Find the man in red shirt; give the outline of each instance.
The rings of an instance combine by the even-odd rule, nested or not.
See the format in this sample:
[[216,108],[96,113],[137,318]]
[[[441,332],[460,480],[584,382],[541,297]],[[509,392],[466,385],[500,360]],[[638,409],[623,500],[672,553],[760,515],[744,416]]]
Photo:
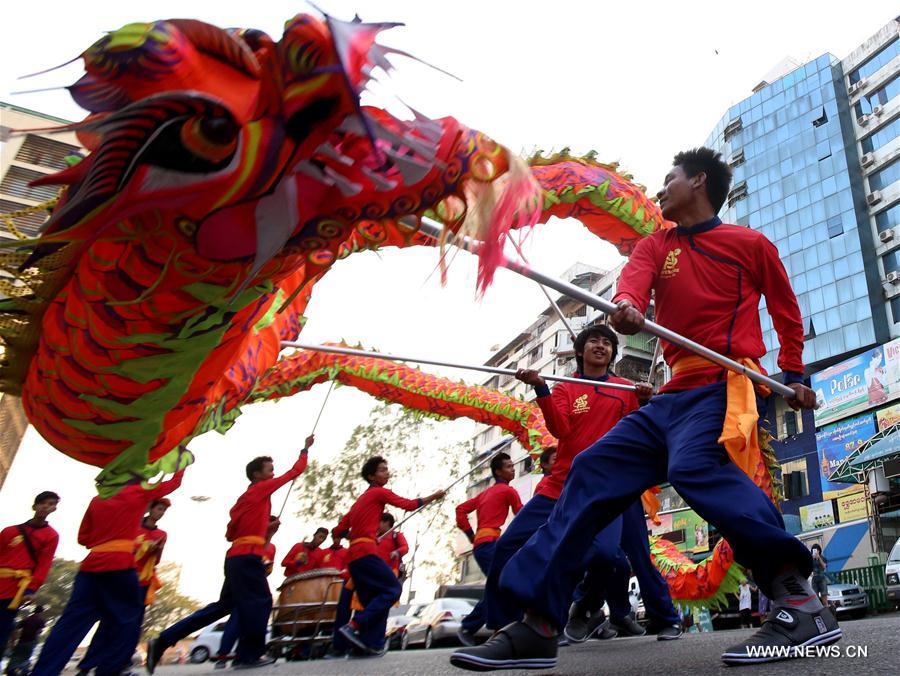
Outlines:
[[347,567],[346,561],[348,550],[340,544],[340,539],[335,538],[332,544],[326,549],[322,550],[321,559],[321,564],[322,568],[328,568],[335,569],[339,571],[345,571]]
[[376,538],[377,542],[378,555],[392,570],[397,577],[401,578],[402,559],[409,551],[408,541],[400,530],[393,530],[388,537],[384,535],[392,529],[395,523],[395,517],[386,511],[382,516],[379,525]]
[[148,642],[147,651],[147,667],[151,675],[164,651],[192,633],[234,612],[239,616],[239,640],[234,668],[252,668],[273,663],[275,658],[264,658],[266,628],[272,604],[272,596],[269,588],[264,560],[271,513],[271,494],[301,474],[307,466],[308,452],[314,441],[313,435],[306,438],[305,445],[292,468],[276,478],[272,458],[267,456],[256,457],[246,466],[246,474],[251,483],[230,510],[230,520],[226,529],[226,539],[232,544],[226,554],[224,566],[225,577],[219,599],[164,630],[159,637]]
[[60,498],[55,492],[43,491],[36,496],[33,505],[34,517],[23,523],[7,527],[0,531],[0,654],[8,643],[22,599],[33,595],[43,583],[50,569],[59,538],[58,533],[47,523],[47,517],[56,510]]
[[[477,495],[456,507],[456,523],[473,545],[473,555],[484,575],[488,576],[493,559],[497,541],[501,534],[501,526],[505,523],[510,510],[515,516],[523,506],[517,491],[508,484],[515,478],[515,468],[510,456],[504,452],[499,452],[491,459],[490,468],[495,483]],[[480,601],[464,619],[459,629],[460,639],[465,645],[474,645],[475,635],[485,622],[485,602]],[[476,512],[477,530],[473,532],[468,516],[472,511]]]
[[[135,542],[135,561],[144,609],[153,603],[156,592],[161,585],[156,574],[156,568],[160,560],[167,537],[167,533],[158,527],[157,523],[171,506],[169,498],[157,498],[151,502],[147,514],[142,520]],[[87,673],[99,665],[98,659],[107,641],[106,631],[117,629],[106,624],[103,631],[97,631],[94,635],[87,651],[78,665],[79,675]]]
[[323,552],[320,548],[328,535],[328,529],[321,527],[316,530],[311,542],[297,542],[290,550],[282,562],[282,565],[285,569],[285,579],[302,572],[322,567],[322,558]]
[[[761,630],[721,655],[728,665],[778,660],[785,656],[771,648],[829,644],[840,639],[842,633],[831,612],[822,605],[806,581],[812,567],[809,551],[785,530],[780,511],[742,469],[760,461],[754,433],[757,413],[750,379],[727,371],[673,343],[664,343],[664,356],[674,375],[650,403],[622,420],[614,429],[578,456],[561,496],[546,525],[507,563],[501,582],[502,591],[527,609],[524,621],[508,625],[483,646],[471,648],[465,668],[487,670],[523,666],[549,668],[556,664],[559,607],[570,599],[584,555],[595,533],[615,518],[645,490],[668,480],[679,494],[731,544],[736,561],[752,570],[754,578],[774,606]],[[656,232],[640,242],[622,272],[615,301],[619,308],[609,319],[618,331],[631,335],[641,330],[652,293],[659,324],[758,370],[765,351],[758,310],[762,295],[779,339],[778,363],[794,396],[787,400],[794,408],[815,408],[815,393],[803,384],[803,328],[800,311],[776,247],[756,230],[722,223],[716,216],[728,193],[732,171],[713,150],[701,148],[678,154],[659,194],[663,216],[679,227]],[[736,438],[731,424],[736,417],[750,430]],[[750,654],[753,647],[765,649],[763,654]]]
[[[558,440],[556,455],[550,474],[544,477],[535,489],[535,494],[515,517],[497,542],[483,597],[487,627],[498,630],[522,616],[523,609],[514,596],[502,592],[499,585],[502,572],[510,559],[547,521],[557,502],[575,456],[605,434],[623,417],[638,409],[641,403],[653,394],[649,385],[637,385],[634,391],[606,388],[585,384],[560,383],[551,391],[537,372],[523,369],[516,374],[519,379],[533,386],[548,429]],[[609,370],[617,355],[618,337],[608,326],[594,325],[582,330],[574,341],[578,374],[586,379],[633,386],[629,380],[610,374]],[[592,556],[606,560],[611,565],[620,557],[621,520],[616,520],[597,537],[591,549]],[[469,647],[452,654],[451,661],[454,665],[470,668]],[[572,592],[555,619],[564,625]],[[587,564],[588,547],[578,557],[579,563]],[[463,634],[459,638],[464,641],[468,637]]]
[[144,609],[135,562],[135,543],[142,517],[151,501],[168,495],[181,485],[184,470],[149,489],[139,482],[125,486],[109,498],[94,497],[89,503],[78,532],[78,543],[91,550],[81,564],[75,579],[70,599],[47,639],[32,673],[38,676],[57,676],[65,667],[69,659],[95,622],[99,621],[98,633],[106,638],[96,654],[96,672],[98,676],[117,675],[128,668],[139,639]]
[[344,652],[348,643],[368,655],[379,655],[384,647],[386,622],[390,608],[399,600],[402,588],[394,572],[378,555],[376,540],[377,531],[385,506],[389,504],[407,511],[412,511],[443,497],[445,491],[438,491],[426,497],[413,500],[398,496],[384,487],[391,477],[386,460],[379,456],[368,458],[360,473],[369,486],[332,531],[334,538],[349,537],[350,545],[347,560],[352,584],[365,610],[357,611],[353,619],[341,626],[336,623],[333,647],[336,652]]

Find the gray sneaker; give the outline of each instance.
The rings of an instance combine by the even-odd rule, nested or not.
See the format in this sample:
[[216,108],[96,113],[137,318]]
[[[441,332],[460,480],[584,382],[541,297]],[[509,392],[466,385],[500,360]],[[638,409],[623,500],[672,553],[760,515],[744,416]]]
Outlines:
[[811,613],[788,607],[777,607],[770,612],[761,629],[744,641],[727,649],[720,658],[728,665],[755,664],[815,654],[805,648],[833,644],[842,638],[842,631],[830,610],[826,608]]
[[508,669],[541,669],[546,670],[555,668],[558,649],[557,637],[544,637],[522,622],[514,622],[495,633],[488,641],[479,646],[457,650],[450,657],[451,664],[456,667],[472,671],[488,671]]

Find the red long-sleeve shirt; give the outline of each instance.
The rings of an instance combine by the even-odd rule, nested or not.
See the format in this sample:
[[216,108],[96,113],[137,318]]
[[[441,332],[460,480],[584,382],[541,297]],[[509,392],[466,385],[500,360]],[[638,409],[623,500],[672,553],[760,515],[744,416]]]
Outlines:
[[[766,353],[760,325],[758,308],[761,295],[765,298],[780,344],[778,363],[789,382],[802,380],[803,325],[799,307],[777,249],[764,235],[750,228],[722,223],[717,218],[688,228],[679,227],[657,232],[639,242],[622,271],[614,301],[628,300],[642,313],[647,311],[652,290],[655,295],[656,318],[659,324],[720,353],[735,358],[747,357],[757,361]],[[690,389],[722,380],[726,371],[712,364],[708,369],[692,370],[676,375],[662,388],[663,392]],[[671,365],[692,352],[663,340],[663,352],[667,363]]]
[[468,516],[471,512],[476,511],[477,530],[488,529],[500,529],[505,522],[510,508],[515,515],[521,509],[522,505],[521,499],[517,491],[504,481],[497,482],[472,498],[456,506],[456,522],[458,527],[472,539],[474,546],[495,541],[499,538],[499,534],[489,533],[484,533],[477,537],[477,533],[473,532]]
[[[149,527],[142,521],[135,543],[136,547],[135,563],[139,574],[139,582],[141,586],[149,586],[156,567],[161,559],[162,553],[168,534],[157,526]],[[158,548],[148,549],[142,553],[144,543],[156,544],[160,543]]]
[[[226,531],[226,539],[233,543],[239,538],[254,537],[264,541],[269,527],[271,511],[271,495],[281,487],[301,474],[306,469],[308,454],[304,451],[290,470],[278,477],[253,483],[247,489],[238,499],[230,511],[230,519]],[[231,546],[226,554],[226,558],[244,555],[264,556],[264,544],[260,543],[238,543]]]
[[348,551],[346,547],[336,547],[332,546],[322,550],[321,565],[324,568],[332,568],[341,571],[346,570],[346,559]]
[[368,555],[377,555],[378,552],[375,541],[377,530],[386,505],[391,505],[406,511],[413,511],[422,505],[421,500],[413,500],[398,496],[386,488],[372,485],[361,495],[332,531],[333,535],[340,537],[349,537],[350,543],[347,559],[348,563]]
[[[181,485],[184,469],[170,479],[161,483],[150,489],[146,489],[140,484],[132,484],[120,490],[116,495],[105,499],[95,496],[89,504],[79,528],[78,541],[82,546],[91,549],[112,541],[125,540],[133,542],[136,540],[143,516],[150,502],[163,497],[174,491]],[[107,552],[91,551],[81,564],[80,570],[84,572],[100,572],[133,569],[136,565],[133,546],[131,551],[113,551]]]
[[[378,554],[397,575],[403,557],[408,553],[409,549],[407,540],[403,534],[399,531],[395,531],[377,543]],[[394,559],[391,555],[394,551],[398,551],[398,557]]]
[[[548,431],[558,439],[557,456],[550,474],[541,481],[534,493],[558,500],[574,457],[602,437],[623,417],[640,407],[634,391],[615,390],[586,384],[558,383],[551,392],[545,387],[537,389],[538,396],[536,400],[543,413]],[[615,376],[605,376],[598,379],[613,383],[633,385],[629,380]]]
[[309,542],[301,542],[294,545],[283,560],[281,565],[285,567],[285,577],[290,577],[299,573],[323,567],[321,563],[323,552],[319,547],[313,547]]
[[[0,568],[8,568],[16,570],[32,570],[32,578],[26,590],[33,592],[37,591],[43,583],[50,569],[59,539],[58,533],[48,524],[35,527],[30,520],[22,525],[37,555],[37,561],[34,560],[18,526],[10,526],[0,531]],[[0,581],[0,599],[11,599],[16,596],[19,585],[19,579],[10,577],[2,577]]]

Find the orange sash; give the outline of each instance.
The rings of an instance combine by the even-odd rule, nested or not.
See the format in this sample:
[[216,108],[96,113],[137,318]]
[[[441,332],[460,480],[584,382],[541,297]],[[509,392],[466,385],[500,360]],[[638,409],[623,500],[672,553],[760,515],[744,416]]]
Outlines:
[[494,536],[499,537],[501,533],[501,528],[489,528],[480,528],[475,532],[474,539],[476,541],[483,537]]
[[647,490],[641,496],[642,506],[648,517],[656,525],[661,525],[661,520],[657,515],[660,506],[660,502],[656,494],[660,492],[660,488],[658,486]]
[[[761,454],[758,437],[758,412],[756,404],[756,392],[765,397],[772,393],[765,385],[755,385],[747,376],[728,370],[727,375],[727,392],[726,409],[722,432],[717,442],[724,445],[732,461],[752,479],[761,461]],[[673,376],[686,371],[708,368],[716,365],[702,356],[692,355],[678,360],[672,367]],[[734,359],[744,366],[759,373],[759,368],[752,359],[744,357]]]
[[349,544],[352,545],[359,543],[363,543],[368,542],[374,543],[377,541],[373,538],[367,537],[361,537],[350,540]]
[[251,536],[242,536],[237,538],[232,542],[232,546],[243,545],[265,545],[266,542],[264,537],[258,536]]
[[90,548],[90,553],[134,553],[135,547],[135,543],[133,540],[119,539],[105,542]]
[[33,578],[33,571],[30,569],[16,569],[0,567],[0,578],[17,578],[19,582],[16,594],[7,607],[11,610],[15,610],[19,608],[24,594]]

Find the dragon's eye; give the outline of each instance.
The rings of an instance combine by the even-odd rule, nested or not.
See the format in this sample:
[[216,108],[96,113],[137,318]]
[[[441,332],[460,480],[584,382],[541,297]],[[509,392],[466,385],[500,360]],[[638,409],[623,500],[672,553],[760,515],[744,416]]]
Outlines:
[[191,173],[209,173],[219,170],[230,161],[236,150],[240,128],[230,116],[222,115],[196,115],[174,118],[161,127],[149,143],[140,152],[133,165],[150,164],[162,168]]
[[185,148],[196,156],[215,163],[222,162],[231,156],[235,149],[239,129],[235,123],[230,117],[221,116],[215,117],[201,116],[188,119],[181,127],[180,134],[180,139]]

